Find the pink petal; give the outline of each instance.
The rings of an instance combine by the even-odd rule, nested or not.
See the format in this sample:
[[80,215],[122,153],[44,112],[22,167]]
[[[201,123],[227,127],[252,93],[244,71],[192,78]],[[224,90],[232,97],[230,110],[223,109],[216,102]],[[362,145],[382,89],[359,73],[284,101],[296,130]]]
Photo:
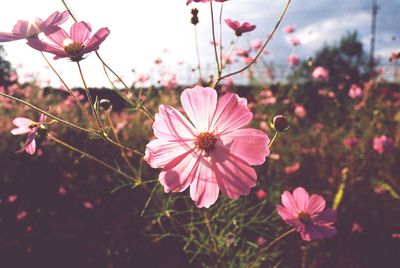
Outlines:
[[221,146],[232,154],[247,162],[250,165],[259,165],[265,162],[265,158],[269,155],[270,151],[268,147],[269,139],[267,135],[262,131],[256,129],[252,129],[239,129],[229,133],[225,135],[221,135],[219,141],[218,139],[217,145]]
[[11,131],[12,136],[13,135],[22,135],[27,134],[31,132],[31,129],[29,128],[24,127],[21,127],[13,129]]
[[226,94],[220,98],[218,102],[216,111],[212,121],[211,131],[212,131],[218,134],[223,134],[227,132],[233,131],[242,127],[250,122],[253,116],[247,106],[247,101],[245,98],[241,98],[235,94]]
[[303,188],[301,187],[297,187],[293,192],[293,196],[297,204],[299,210],[301,211],[305,211],[308,205],[309,199],[309,195],[307,191]]
[[322,196],[316,194],[312,194],[309,200],[308,205],[305,211],[312,215],[316,213],[320,212],[324,209],[326,205],[326,201],[325,200]]
[[156,168],[162,168],[176,158],[184,154],[188,155],[188,152],[193,151],[195,147],[194,141],[168,141],[161,139],[156,139],[147,144],[146,149],[146,154],[145,159],[151,167]]
[[194,176],[194,179],[190,186],[190,194],[191,198],[195,201],[196,206],[200,208],[205,207],[207,208],[214,204],[218,197],[219,193],[219,189],[217,181],[216,175],[209,161],[202,157],[197,168],[197,172]]
[[28,39],[28,40],[27,44],[33,48],[38,50],[48,52],[53,54],[57,56],[54,58],[62,58],[70,56],[64,51],[65,50],[60,48],[43,42],[37,39]]
[[297,219],[297,215],[290,211],[286,208],[280,205],[277,205],[276,208],[277,212],[282,219],[286,221],[289,220],[295,220]]
[[200,162],[200,156],[195,152],[188,152],[188,153],[178,157],[169,163],[163,170],[160,174],[159,177],[160,182],[163,186],[165,192],[181,192],[185,190],[192,182],[197,172],[198,167]]
[[35,153],[36,149],[36,142],[34,138],[33,138],[34,136],[32,135],[33,137],[29,136],[28,137],[27,141],[26,141],[24,146],[19,150],[14,153],[21,153],[25,151],[29,154],[32,155]]
[[220,150],[216,150],[211,153],[213,168],[216,174],[219,187],[226,196],[231,199],[236,199],[240,196],[249,194],[251,188],[255,186],[257,178],[257,175],[253,168],[251,167],[244,161],[232,154],[226,151]]
[[312,221],[314,224],[321,225],[332,224],[336,222],[337,213],[336,210],[332,209],[327,209],[319,213],[312,217]]
[[191,123],[178,111],[172,107],[165,105],[160,105],[159,109],[159,113],[155,117],[155,121],[153,125],[154,134],[156,137],[168,140],[181,140],[185,139],[190,140],[194,140],[198,133],[196,129],[194,129]]
[[101,43],[107,38],[110,33],[109,29],[107,28],[101,28],[91,37],[85,45],[85,47],[83,51],[83,53],[87,53],[98,50]]
[[61,28],[57,26],[51,26],[53,27],[48,27],[45,32],[46,36],[47,37],[60,47],[63,48],[65,44],[64,43],[65,40],[67,39],[71,39],[67,32],[66,32]]
[[305,227],[304,231],[300,233],[303,240],[308,241],[317,239],[330,238],[336,235],[337,233],[337,229],[331,226],[318,226],[311,224],[307,224]]
[[30,128],[28,127],[34,122],[31,120],[26,118],[20,117],[15,118],[12,122],[15,126],[20,127]]
[[16,40],[23,39],[26,37],[21,35],[10,33],[0,32],[0,42],[7,42]]
[[54,26],[59,25],[66,21],[69,17],[69,15],[68,11],[60,12],[57,11],[52,14],[43,22],[41,26],[40,26],[42,31],[51,26]]
[[72,25],[70,29],[70,33],[71,39],[75,42],[82,43],[82,44],[87,40],[89,39],[92,29],[90,24],[82,21],[83,22],[77,22]]
[[296,201],[290,192],[286,191],[281,195],[282,203],[287,209],[293,213],[294,213],[298,214],[296,213],[300,212]]
[[186,113],[191,121],[199,132],[209,132],[210,128],[211,120],[214,114],[216,108],[217,100],[217,94],[215,90],[207,87],[205,88],[198,86],[190,89],[185,89],[181,95],[181,102]]

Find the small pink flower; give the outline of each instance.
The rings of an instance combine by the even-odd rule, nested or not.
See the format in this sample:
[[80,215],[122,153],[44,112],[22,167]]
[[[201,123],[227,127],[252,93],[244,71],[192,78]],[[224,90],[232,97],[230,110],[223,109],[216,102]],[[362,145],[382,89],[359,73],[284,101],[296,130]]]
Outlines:
[[69,16],[68,10],[63,12],[55,12],[51,15],[44,21],[42,19],[38,18],[32,21],[28,21],[20,20],[15,24],[13,28],[12,33],[8,33],[0,32],[0,42],[6,42],[23,39],[30,38],[37,38],[38,35],[46,30],[51,27],[59,25],[66,21]]
[[304,118],[307,114],[306,110],[305,110],[304,106],[300,105],[301,104],[296,104],[294,111],[295,115],[299,118]]
[[294,66],[300,65],[299,64],[300,62],[300,58],[298,56],[294,55],[289,55],[288,60],[289,65]]
[[18,196],[16,195],[9,195],[7,199],[8,203],[12,203],[16,201],[18,198]]
[[300,234],[303,240],[309,241],[314,239],[331,238],[337,234],[337,230],[333,225],[336,220],[336,211],[332,209],[325,209],[326,203],[322,196],[315,194],[309,196],[308,192],[303,187],[298,187],[293,192],[293,194],[287,191],[284,192],[281,197],[283,206],[279,205],[276,206],[277,212],[287,224],[296,229]]
[[358,98],[363,96],[363,91],[360,87],[355,84],[352,84],[349,90],[348,96],[353,99]]
[[294,46],[299,46],[301,44],[300,40],[296,38],[291,38],[293,39],[290,39],[291,44]]
[[61,185],[58,190],[58,194],[63,195],[64,195],[68,192],[67,191],[64,186]]
[[27,139],[24,145],[20,150],[16,151],[16,153],[21,153],[25,151],[27,153],[31,155],[35,154],[36,148],[36,143],[35,138],[36,134],[40,127],[45,121],[47,117],[43,113],[40,117],[38,122],[35,122],[29,119],[20,117],[14,119],[12,123],[18,127],[11,130],[11,134],[14,135],[23,135],[27,134]]
[[19,221],[25,218],[28,214],[26,211],[20,211],[17,215],[16,219],[18,220],[16,221]]
[[389,150],[393,148],[394,144],[393,139],[390,138],[385,135],[382,135],[378,137],[374,137],[373,142],[373,149],[380,154],[383,154],[384,152]]
[[357,145],[359,140],[355,137],[346,137],[343,141],[343,145],[344,145],[346,149],[351,150]]
[[319,66],[315,68],[312,73],[312,77],[319,80],[326,81],[329,79],[329,71],[326,69],[320,66]]
[[356,223],[354,223],[353,222],[351,231],[354,233],[359,233],[363,232],[363,228],[360,224]]
[[295,27],[293,25],[289,25],[285,27],[284,26],[283,31],[285,33],[293,33],[295,31]]
[[260,39],[256,39],[254,40],[250,43],[250,47],[254,50],[257,50],[261,48],[263,44],[262,40]]
[[53,26],[46,29],[45,33],[46,37],[52,41],[52,43],[47,43],[37,39],[28,39],[28,45],[40,51],[48,52],[55,55],[54,59],[65,58],[69,58],[73,61],[78,61],[82,60],[84,55],[93,51],[97,51],[101,43],[106,39],[110,32],[107,28],[100,28],[91,38],[90,35],[92,31],[90,24],[82,21],[83,22],[77,22],[72,25],[69,34],[61,28],[57,26]]
[[213,88],[196,87],[184,90],[181,96],[182,105],[190,121],[174,108],[166,105],[161,105],[153,126],[154,134],[157,139],[153,140],[147,144],[144,158],[152,168],[162,168],[159,178],[165,192],[181,192],[190,186],[190,195],[197,207],[210,207],[217,200],[220,189],[229,199],[235,199],[242,195],[247,195],[252,187],[256,184],[257,175],[251,165],[261,165],[270,152],[268,147],[269,137],[262,131],[250,128],[241,128],[250,122],[253,116],[247,106],[247,100],[231,93],[223,95],[217,102],[217,93]]
[[393,239],[400,239],[400,233],[393,233],[392,236]]
[[256,26],[248,22],[246,22],[242,24],[238,21],[229,19],[225,19],[226,24],[233,30],[235,31],[236,36],[241,36],[243,33],[248,32],[255,30]]
[[265,199],[267,197],[267,193],[262,189],[259,189],[256,193],[256,195],[257,199],[261,201]]
[[94,207],[92,203],[88,201],[84,201],[86,202],[83,202],[83,207],[87,209],[93,209]]
[[262,247],[266,245],[267,240],[263,237],[261,237],[261,236],[257,238],[256,242],[259,247]]
[[299,170],[300,167],[300,163],[298,162],[296,162],[291,165],[284,168],[284,169],[285,174],[290,174],[294,173],[298,170]]

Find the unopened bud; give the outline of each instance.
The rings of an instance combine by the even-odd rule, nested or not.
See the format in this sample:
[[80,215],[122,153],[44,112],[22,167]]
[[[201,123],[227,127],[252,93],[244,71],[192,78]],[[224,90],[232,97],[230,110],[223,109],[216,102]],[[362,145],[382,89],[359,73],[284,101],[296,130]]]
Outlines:
[[198,12],[199,12],[197,8],[193,8],[191,11],[192,16],[191,18],[191,22],[193,25],[197,25],[199,23]]
[[107,99],[101,99],[99,103],[99,107],[105,111],[109,110],[111,107],[111,102]]
[[286,116],[282,115],[278,115],[273,118],[272,126],[273,128],[276,132],[284,132],[288,130],[289,128],[290,127]]

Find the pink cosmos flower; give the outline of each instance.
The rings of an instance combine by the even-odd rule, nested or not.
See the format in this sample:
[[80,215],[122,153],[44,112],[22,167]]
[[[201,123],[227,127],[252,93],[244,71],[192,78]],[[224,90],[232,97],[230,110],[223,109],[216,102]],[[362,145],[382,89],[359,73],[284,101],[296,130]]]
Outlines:
[[247,100],[233,93],[225,94],[217,102],[217,94],[214,89],[197,86],[182,92],[181,99],[182,105],[190,121],[185,118],[181,113],[172,107],[165,105],[161,105],[155,119],[153,127],[156,138],[147,144],[146,149],[145,159],[152,168],[162,168],[159,178],[165,192],[181,192],[190,186],[190,195],[197,207],[210,207],[217,200],[220,189],[229,199],[235,199],[242,195],[247,195],[252,187],[256,184],[257,174],[250,165],[261,165],[270,152],[268,146],[269,138],[263,131],[250,128],[241,128],[250,122],[253,116],[247,106]]
[[288,57],[288,61],[289,65],[294,66],[295,66],[299,65],[300,61],[300,58],[298,56],[294,55],[291,55]]
[[289,25],[285,27],[284,26],[283,31],[285,33],[293,33],[295,31],[295,27],[293,25]]
[[66,21],[68,19],[69,15],[68,11],[60,12],[56,11],[51,15],[44,21],[42,19],[38,18],[32,21],[28,21],[20,20],[15,24],[13,28],[12,33],[8,33],[0,32],[0,42],[6,42],[23,39],[30,38],[37,38],[38,35],[46,30],[51,27],[59,25]]
[[312,73],[312,77],[319,80],[327,81],[329,78],[329,71],[326,69],[320,66],[319,66],[315,68]]
[[358,144],[359,140],[355,137],[346,137],[343,141],[343,145],[344,145],[346,149],[351,150]]
[[277,212],[287,224],[295,228],[297,232],[299,232],[303,240],[309,241],[314,239],[331,238],[337,234],[337,230],[333,225],[336,220],[336,211],[332,209],[325,209],[326,203],[322,196],[315,194],[309,196],[308,192],[303,187],[298,187],[293,192],[293,194],[287,191],[284,192],[281,197],[283,206],[279,205],[276,206]]
[[193,2],[199,3],[198,2],[204,3],[213,1],[218,2],[224,2],[229,0],[187,0],[186,5],[188,5]]
[[294,111],[295,115],[299,118],[304,118],[307,114],[306,110],[305,110],[304,106],[300,105],[301,104],[296,104]]
[[8,202],[11,203],[15,202],[18,198],[18,196],[16,195],[9,195],[7,199]]
[[353,99],[358,98],[363,96],[363,91],[360,87],[355,84],[352,84],[349,90],[348,96]]
[[48,52],[55,55],[54,59],[64,58],[68,57],[73,61],[79,61],[83,59],[83,55],[93,51],[98,50],[100,45],[110,33],[107,27],[99,29],[91,38],[90,35],[92,31],[90,24],[82,21],[83,22],[77,22],[72,25],[69,34],[61,28],[57,26],[53,26],[46,29],[45,33],[46,37],[53,43],[47,43],[37,39],[28,39],[28,45],[40,51]]
[[241,36],[243,33],[252,31],[257,27],[248,22],[246,22],[242,24],[238,21],[229,19],[225,19],[225,21],[230,28],[235,31],[236,36]]
[[378,137],[374,137],[373,142],[373,149],[380,154],[382,154],[386,151],[392,149],[394,145],[393,139],[390,138],[385,135],[382,135]]
[[259,189],[256,193],[256,195],[257,199],[261,201],[265,199],[267,197],[267,193],[262,189]]
[[250,43],[250,47],[254,50],[257,50],[261,48],[263,44],[262,40],[260,39],[256,39],[254,40]]
[[24,145],[20,150],[16,151],[16,153],[21,153],[25,151],[27,153],[31,155],[35,153],[36,149],[36,145],[35,138],[36,134],[40,127],[45,121],[47,117],[47,116],[43,115],[43,113],[40,117],[38,122],[35,122],[29,119],[21,117],[15,118],[12,123],[18,127],[11,130],[11,134],[14,135],[23,135],[28,134],[27,139]]
[[25,218],[28,214],[26,211],[20,211],[20,213],[19,211],[16,218],[18,222],[19,221],[20,221]]
[[300,40],[296,38],[291,38],[293,39],[290,39],[291,44],[294,46],[299,46],[301,44]]
[[298,170],[300,169],[300,163],[298,162],[296,162],[291,165],[284,168],[284,173],[286,174],[290,174],[294,173]]

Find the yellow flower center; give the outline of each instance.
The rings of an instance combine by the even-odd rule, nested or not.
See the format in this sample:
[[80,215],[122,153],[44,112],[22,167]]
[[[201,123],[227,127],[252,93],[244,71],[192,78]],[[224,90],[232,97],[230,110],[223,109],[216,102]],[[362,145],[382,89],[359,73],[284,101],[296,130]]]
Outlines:
[[80,59],[81,57],[81,53],[84,48],[84,46],[82,43],[78,42],[72,42],[74,41],[70,39],[66,39],[63,43],[64,49],[70,56],[71,54],[71,59],[78,58]]
[[198,148],[203,150],[208,153],[213,150],[215,149],[215,145],[216,139],[213,134],[206,132],[201,132],[196,138],[195,144]]

